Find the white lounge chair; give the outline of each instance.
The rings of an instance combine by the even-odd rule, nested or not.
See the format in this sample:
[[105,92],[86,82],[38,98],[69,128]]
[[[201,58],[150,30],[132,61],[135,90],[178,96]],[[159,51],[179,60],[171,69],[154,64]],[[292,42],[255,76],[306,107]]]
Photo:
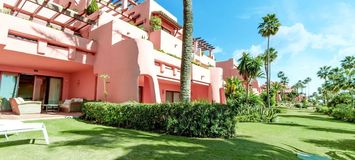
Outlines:
[[45,125],[42,123],[24,123],[20,121],[16,120],[0,120],[0,135],[5,135],[5,136],[7,140],[9,139],[8,136],[10,134],[14,134],[22,132],[41,131],[42,131],[46,144],[49,144],[49,140],[47,131]]

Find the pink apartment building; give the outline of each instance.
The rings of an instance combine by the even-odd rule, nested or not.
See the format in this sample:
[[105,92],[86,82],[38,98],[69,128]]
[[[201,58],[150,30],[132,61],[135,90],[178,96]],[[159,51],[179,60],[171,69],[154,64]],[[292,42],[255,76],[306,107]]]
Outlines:
[[[241,80],[243,80],[243,78],[239,72],[238,68],[237,70],[237,65],[235,59],[233,58],[230,59],[225,61],[221,61],[216,63],[216,66],[222,68],[223,70],[223,79],[226,80],[228,78],[232,77],[236,77]],[[256,79],[251,82],[250,87],[255,94],[259,94],[263,91],[262,90],[259,85],[258,81]]]
[[[147,0],[141,3],[131,0],[120,0],[109,3],[105,0],[97,0],[100,10],[90,15],[85,15],[85,10],[91,0],[1,0],[0,5],[2,12],[0,16],[0,95],[4,100],[0,110],[10,110],[6,99],[14,97],[22,97],[29,100],[41,101],[45,104],[54,104],[69,98],[84,98],[90,100],[104,100],[103,80],[98,77],[102,74],[107,74],[111,77],[106,83],[109,95],[107,100],[111,102],[120,102],[135,101],[145,103],[175,102],[179,100],[179,92],[180,62],[182,43],[182,30],[175,17],[153,0]],[[195,38],[194,43],[194,63],[192,67],[192,99],[221,103],[225,102],[223,87],[223,69],[216,67],[213,52],[214,47],[209,44],[201,38]],[[158,16],[162,21],[162,30],[151,31],[150,20],[152,16]]]

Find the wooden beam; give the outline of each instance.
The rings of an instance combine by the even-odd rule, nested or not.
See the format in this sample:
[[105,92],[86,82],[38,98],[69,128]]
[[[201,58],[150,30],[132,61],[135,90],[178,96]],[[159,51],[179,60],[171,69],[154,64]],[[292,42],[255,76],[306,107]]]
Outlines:
[[[43,17],[39,15],[33,15],[34,18],[37,18],[42,20],[44,21],[48,21],[46,22],[50,21],[50,19],[45,17]],[[27,15],[31,15],[33,14],[24,10],[19,10],[20,13]],[[61,26],[65,25],[64,24],[56,21],[55,21],[51,22],[51,23]],[[3,5],[7,8],[13,9],[13,6],[7,5],[9,4],[5,4]],[[66,27],[69,29],[75,29],[72,27]]]
[[31,17],[33,17],[33,15],[35,15],[39,13],[40,12],[43,7],[44,9],[44,7],[49,1],[50,0],[45,0],[42,6],[41,4],[40,7],[37,8],[33,13]]
[[60,12],[58,12],[54,15],[51,17],[49,22],[51,23],[53,21],[59,16],[66,11],[67,11],[67,10],[70,6],[72,2],[69,2],[67,6]]
[[59,6],[51,3],[44,4],[43,0],[27,0],[25,1],[29,1],[38,5],[45,5],[43,6],[53,11],[57,12],[61,12],[62,14],[67,16],[73,18],[77,19],[79,21],[90,24],[95,24],[95,21],[89,19],[81,16],[71,11],[67,10],[65,10]]

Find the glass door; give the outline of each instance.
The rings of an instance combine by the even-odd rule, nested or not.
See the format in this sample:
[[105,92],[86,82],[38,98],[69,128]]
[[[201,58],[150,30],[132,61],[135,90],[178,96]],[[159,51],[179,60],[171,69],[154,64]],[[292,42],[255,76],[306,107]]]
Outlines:
[[48,100],[48,104],[59,104],[60,99],[61,95],[62,83],[62,79],[58,78],[50,78],[49,81],[49,89]]
[[0,98],[2,99],[2,103],[0,105],[0,111],[7,111],[11,110],[11,107],[9,102],[9,98],[13,98],[16,97],[17,93],[18,80],[18,76],[17,74],[7,73],[3,73],[5,72],[1,73],[0,86]]
[[48,78],[43,76],[36,76],[35,79],[33,98],[34,101],[42,101],[42,103],[45,103],[45,99],[47,98],[47,94],[46,94],[48,86]]
[[33,100],[34,82],[35,78],[36,77],[32,75],[28,75],[20,74],[18,90],[18,97],[21,97],[25,100],[29,100],[29,101]]

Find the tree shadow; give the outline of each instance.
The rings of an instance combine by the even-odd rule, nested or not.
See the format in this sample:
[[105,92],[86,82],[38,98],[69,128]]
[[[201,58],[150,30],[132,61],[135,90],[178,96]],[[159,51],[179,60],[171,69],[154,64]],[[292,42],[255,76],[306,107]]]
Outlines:
[[317,146],[331,148],[340,150],[344,151],[348,151],[355,152],[355,139],[346,139],[334,141],[330,140],[314,140],[310,139],[308,140],[303,140],[306,142],[316,144]]
[[49,146],[51,149],[64,147],[77,146],[83,146],[97,150],[102,149],[114,149],[121,148],[129,152],[125,155],[121,155],[116,159],[297,159],[296,155],[292,151],[272,145],[262,143],[249,140],[244,137],[240,137],[229,139],[190,138],[158,134],[132,130],[100,126],[89,130],[68,130],[61,133],[67,137],[74,137],[67,140],[55,142]]
[[319,117],[319,115],[279,115],[280,117],[291,118],[301,118],[315,120],[322,121],[337,122],[341,122],[343,121],[338,121],[330,117]]
[[346,152],[340,151],[330,151],[326,153],[326,154],[334,159],[339,160],[346,160],[351,159],[351,160],[355,159],[355,153]]

